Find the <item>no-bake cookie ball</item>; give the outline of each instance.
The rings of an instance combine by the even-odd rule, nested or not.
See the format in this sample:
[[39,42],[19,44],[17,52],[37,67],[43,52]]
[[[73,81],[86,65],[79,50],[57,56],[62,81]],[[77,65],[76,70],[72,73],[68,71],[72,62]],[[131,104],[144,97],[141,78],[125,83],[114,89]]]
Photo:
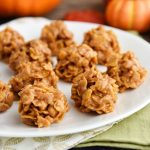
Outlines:
[[40,40],[36,39],[34,40],[32,40],[28,42],[17,51],[13,53],[12,54],[10,58],[9,63],[10,68],[16,72],[18,72],[20,69],[20,64],[26,62],[31,61],[31,62],[35,61],[44,62],[50,62],[51,60],[51,51],[48,47],[47,44]]
[[115,65],[113,65],[108,67],[108,72],[107,70],[108,75],[115,79],[117,84],[119,87],[119,92],[122,92],[126,90],[127,89],[136,88],[141,84],[142,84],[144,80],[147,73],[146,69],[142,67],[138,60],[135,56],[133,52],[129,51],[127,52],[122,54],[120,59],[118,59],[117,63],[111,63]]
[[12,52],[16,52],[17,49],[21,47],[24,43],[24,38],[16,31],[10,28],[7,28],[1,31],[0,32],[0,59],[1,59],[8,63],[9,61],[10,55],[11,57]]
[[98,63],[102,65],[106,65],[117,57],[118,57],[119,53],[120,53],[120,49],[119,44],[117,38],[113,32],[109,30],[104,30],[106,29],[100,26],[96,28],[89,31],[84,35],[84,39],[83,43],[87,44],[88,45],[92,48],[97,52],[98,62]]
[[49,126],[53,123],[58,122],[63,119],[64,115],[68,110],[69,109],[68,104],[66,98],[63,93],[51,86],[51,87],[48,86],[44,84],[39,84],[41,85],[29,85],[25,86],[19,94],[20,96],[19,107],[19,111],[21,118],[22,122],[28,125],[35,126],[39,127],[39,128],[43,127],[47,127]]
[[92,68],[79,75],[75,78],[74,78],[72,86],[72,95],[71,97],[74,101],[76,106],[83,112],[95,112],[98,114],[108,113],[113,111],[117,98],[118,87],[115,83],[115,80],[110,77],[106,74],[101,74],[96,68]]
[[0,112],[3,112],[9,109],[11,106],[14,100],[14,96],[12,91],[11,91],[9,86],[1,81],[0,82]]
[[70,82],[72,81],[74,77],[75,77],[79,74],[83,72],[87,69],[92,67],[97,64],[97,56],[96,52],[91,49],[88,45],[84,44],[83,44],[79,46],[74,46],[66,48],[61,51],[58,56],[58,60],[57,64],[55,68],[55,71],[58,76],[65,81]]
[[48,25],[44,26],[43,30],[42,28],[41,39],[47,43],[49,47],[52,51],[52,54],[57,56],[59,53],[61,48],[67,47],[71,45],[75,45],[75,42],[73,40],[73,35],[67,28],[67,27],[63,21],[54,21]]
[[25,86],[29,84],[32,84],[42,82],[46,84],[47,85],[56,87],[57,86],[58,78],[53,70],[51,63],[42,63],[38,62],[34,61],[36,62],[30,62],[22,64],[21,68],[22,68],[20,72],[16,75],[11,78],[10,83],[12,87],[12,90],[17,93]]

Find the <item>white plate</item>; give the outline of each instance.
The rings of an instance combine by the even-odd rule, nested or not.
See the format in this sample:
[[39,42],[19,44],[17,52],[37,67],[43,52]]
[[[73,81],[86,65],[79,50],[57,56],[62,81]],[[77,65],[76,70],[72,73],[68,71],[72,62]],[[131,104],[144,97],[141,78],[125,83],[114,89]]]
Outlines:
[[[0,136],[11,137],[26,137],[49,136],[53,136],[79,132],[100,127],[115,122],[128,116],[134,113],[142,108],[147,105],[150,101],[150,76],[149,73],[145,81],[140,87],[135,90],[128,91],[118,95],[118,100],[114,112],[109,114],[101,115],[93,115],[89,113],[82,113],[74,107],[74,103],[70,98],[70,91],[71,85],[63,82],[59,82],[59,87],[65,94],[71,107],[70,111],[66,115],[62,122],[58,123],[59,124],[54,124],[47,128],[40,128],[40,129],[33,127],[28,126],[21,123],[19,116],[17,112],[18,107],[16,101],[13,105],[8,111],[0,114]],[[143,66],[150,72],[150,44],[138,37],[117,29],[109,27],[105,27],[108,29],[112,29],[117,35],[123,50],[131,49],[136,55],[139,59]],[[41,29],[45,24],[49,23],[49,20],[42,18],[21,18],[23,19],[18,19],[11,22],[7,24],[0,26],[0,30],[4,29],[8,25],[18,31],[24,36],[26,40],[34,39],[39,37]],[[97,26],[96,24],[85,23],[77,22],[66,22],[69,29],[73,32],[75,36],[75,40],[79,43],[81,43],[83,38],[83,33],[88,30]],[[7,81],[11,77],[12,73],[4,63],[0,63],[0,80]]]

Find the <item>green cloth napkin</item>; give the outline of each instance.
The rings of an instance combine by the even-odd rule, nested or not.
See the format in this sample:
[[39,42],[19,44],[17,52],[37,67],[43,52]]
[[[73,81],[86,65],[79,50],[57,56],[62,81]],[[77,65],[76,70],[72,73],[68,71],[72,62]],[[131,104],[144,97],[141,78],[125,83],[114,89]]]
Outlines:
[[127,118],[117,124],[116,124],[111,128],[105,132],[84,142],[78,145],[77,147],[81,147],[98,146],[102,146],[128,148],[135,149],[150,150],[150,104],[138,112]]

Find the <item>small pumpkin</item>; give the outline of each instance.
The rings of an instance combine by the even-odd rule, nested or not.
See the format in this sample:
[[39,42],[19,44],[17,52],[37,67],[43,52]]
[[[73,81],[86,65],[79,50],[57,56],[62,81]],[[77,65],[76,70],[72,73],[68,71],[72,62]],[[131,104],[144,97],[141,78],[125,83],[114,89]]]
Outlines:
[[0,0],[0,16],[2,17],[6,17],[23,16],[39,16],[44,14],[56,7],[60,2],[60,0]]
[[106,7],[106,10],[105,15],[107,23],[112,26],[123,29],[128,30],[136,30],[140,32],[142,32],[147,31],[150,27],[150,0],[109,0],[109,2]]

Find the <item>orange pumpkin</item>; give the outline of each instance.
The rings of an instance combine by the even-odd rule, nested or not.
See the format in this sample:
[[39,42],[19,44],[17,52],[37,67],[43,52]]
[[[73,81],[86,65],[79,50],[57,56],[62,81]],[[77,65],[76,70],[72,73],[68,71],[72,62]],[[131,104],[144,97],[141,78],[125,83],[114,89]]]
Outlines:
[[107,6],[106,5],[106,10],[105,15],[107,23],[112,26],[123,29],[130,30],[136,30],[140,32],[142,32],[147,31],[150,27],[150,0],[110,0]]
[[60,2],[60,0],[0,0],[0,16],[4,17],[21,16],[37,16],[42,15],[46,13],[56,7]]

